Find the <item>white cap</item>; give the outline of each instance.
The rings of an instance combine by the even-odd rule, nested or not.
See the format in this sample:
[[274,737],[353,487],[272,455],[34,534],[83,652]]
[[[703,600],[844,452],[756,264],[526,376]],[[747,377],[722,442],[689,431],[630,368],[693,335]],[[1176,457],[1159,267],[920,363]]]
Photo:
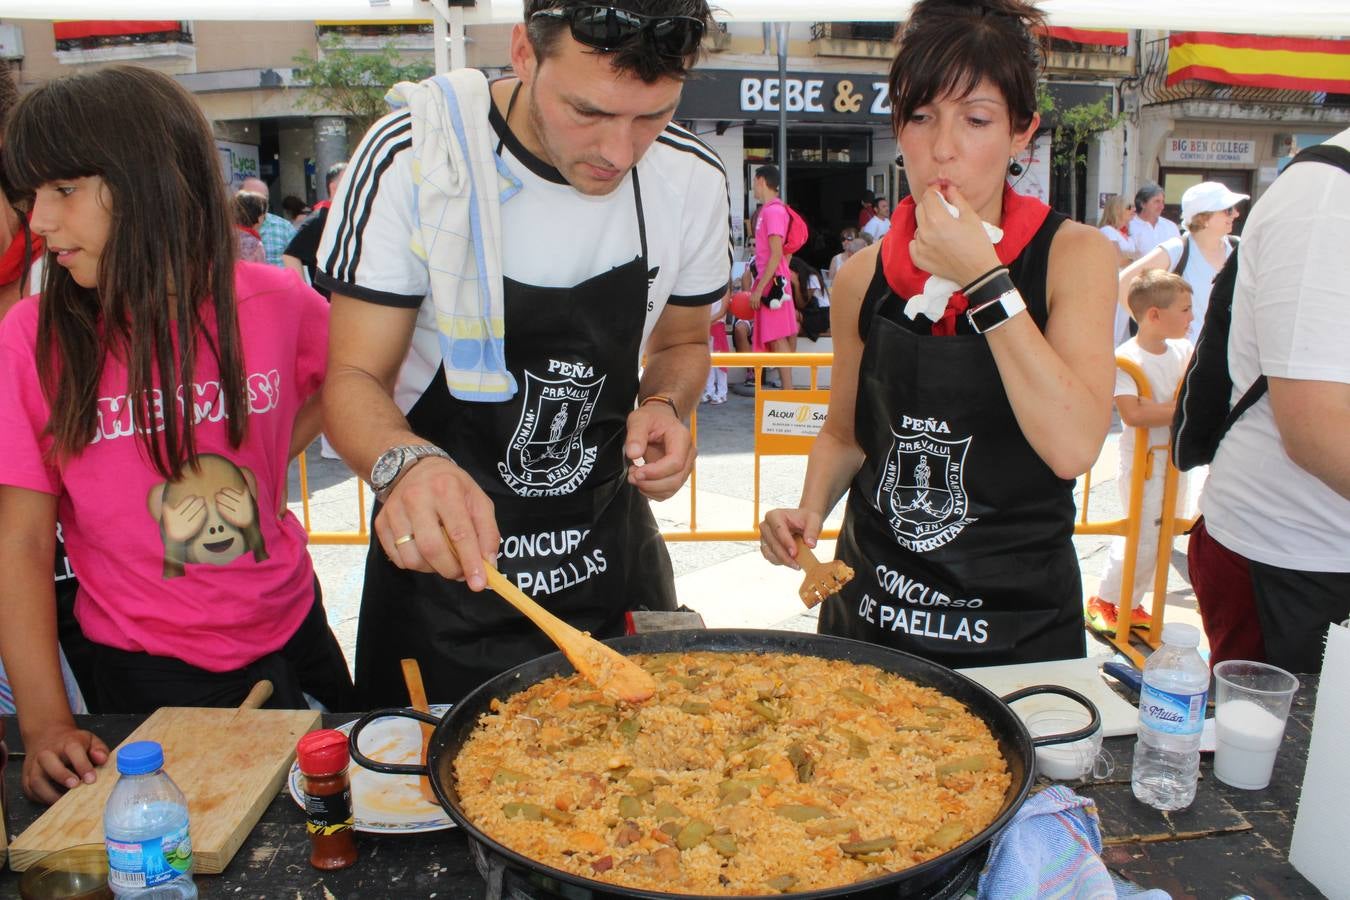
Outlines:
[[1200,644],[1201,634],[1198,628],[1189,624],[1180,622],[1170,622],[1164,624],[1162,635],[1163,643],[1186,648],[1196,647]]
[[1217,182],[1202,182],[1187,189],[1182,195],[1181,216],[1183,226],[1187,226],[1195,215],[1207,212],[1216,212],[1229,209],[1238,203],[1249,199],[1249,195],[1233,192],[1226,186]]

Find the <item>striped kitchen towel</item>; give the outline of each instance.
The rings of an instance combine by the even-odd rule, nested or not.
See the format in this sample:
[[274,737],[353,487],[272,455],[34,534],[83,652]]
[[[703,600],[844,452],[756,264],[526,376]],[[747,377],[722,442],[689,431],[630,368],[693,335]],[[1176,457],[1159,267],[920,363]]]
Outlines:
[[1169,894],[1159,890],[1143,890],[1112,878],[1101,858],[1101,833],[1095,804],[1062,785],[1055,785],[1028,799],[993,845],[987,866],[979,878],[978,893],[979,900],[1047,900],[1052,897],[1079,900],[1109,900],[1126,897],[1141,900],[1169,900]]
[[411,114],[415,214],[417,219],[411,247],[427,263],[447,386],[454,397],[465,401],[496,402],[513,398],[518,387],[506,364],[501,219],[501,205],[522,187],[494,151],[488,113],[492,101],[485,76],[476,69],[460,69],[417,84],[399,83],[386,96],[392,107],[407,106]]

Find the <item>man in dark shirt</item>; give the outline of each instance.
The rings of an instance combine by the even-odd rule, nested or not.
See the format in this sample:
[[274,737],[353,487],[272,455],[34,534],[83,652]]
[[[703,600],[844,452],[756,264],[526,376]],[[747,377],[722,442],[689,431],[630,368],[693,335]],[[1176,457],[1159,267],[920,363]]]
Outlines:
[[[331,204],[331,199],[325,199],[313,205],[314,212],[300,225],[295,236],[288,245],[282,258],[285,266],[299,273],[303,272],[318,293],[328,299],[330,294],[328,290],[314,283],[318,249]],[[333,196],[347,166],[347,162],[339,162],[330,167],[326,174],[327,193],[329,198]]]

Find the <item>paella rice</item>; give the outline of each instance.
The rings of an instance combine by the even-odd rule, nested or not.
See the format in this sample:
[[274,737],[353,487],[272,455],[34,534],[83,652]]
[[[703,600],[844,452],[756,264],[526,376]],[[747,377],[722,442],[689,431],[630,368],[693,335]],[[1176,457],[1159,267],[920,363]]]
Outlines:
[[641,705],[619,704],[575,675],[551,677],[492,705],[455,759],[454,772],[464,814],[488,836],[528,858],[578,876],[646,890],[701,896],[787,893],[846,885],[907,869],[971,839],[999,815],[1012,779],[989,727],[955,699],[872,666],[800,655],[701,651],[633,656],[659,682],[656,696]]

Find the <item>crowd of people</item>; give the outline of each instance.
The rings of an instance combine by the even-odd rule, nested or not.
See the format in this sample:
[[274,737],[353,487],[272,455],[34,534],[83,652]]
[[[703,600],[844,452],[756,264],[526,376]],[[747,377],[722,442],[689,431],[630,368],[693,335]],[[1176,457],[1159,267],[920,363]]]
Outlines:
[[[273,706],[346,710],[406,703],[400,659],[418,658],[432,702],[455,702],[486,679],[553,646],[510,607],[481,598],[492,566],[574,625],[602,638],[622,634],[628,610],[675,608],[674,570],[649,505],[684,485],[696,454],[687,419],[698,401],[726,399],[726,374],[709,370],[731,295],[728,178],[715,152],[671,120],[712,18],[706,0],[655,0],[600,16],[577,0],[528,0],[509,42],[512,75],[491,81],[473,69],[393,89],[397,104],[326,177],[332,202],[271,213],[266,183],[223,186],[210,126],[187,91],[154,70],[116,65],[48,82],[17,100],[0,79],[0,246],[0,561],[0,654],[24,736],[24,791],[44,803],[95,775],[109,748],[73,719],[76,711],[145,712],[162,705],[235,706],[260,677],[274,682]],[[753,314],[734,329],[735,346],[787,352],[798,333],[834,340],[829,415],[811,453],[799,504],[766,513],[759,546],[768,562],[796,567],[796,539],[815,546],[826,515],[848,493],[838,553],[859,575],[822,608],[820,630],[910,651],[955,667],[1083,656],[1085,612],[1073,535],[1075,479],[1097,460],[1116,405],[1125,424],[1163,429],[1217,270],[1240,257],[1228,349],[1235,398],[1263,375],[1270,389],[1219,444],[1190,548],[1192,574],[1215,660],[1237,655],[1309,670],[1320,629],[1350,613],[1350,384],[1343,308],[1350,276],[1350,172],[1308,163],[1281,177],[1255,207],[1239,250],[1229,236],[1244,195],[1204,182],[1181,197],[1185,237],[1161,214],[1165,197],[1152,185],[1104,213],[1100,229],[1077,223],[1008,187],[1009,164],[1037,133],[1041,15],[1028,0],[919,0],[906,23],[888,78],[895,133],[913,193],[895,205],[868,196],[825,274],[790,256],[791,220],[774,166],[756,169],[755,257],[743,284]],[[302,526],[286,506],[287,466],[320,432],[376,493],[352,676],[330,628]],[[1138,332],[1117,351],[1146,371],[1150,397],[1115,371],[1116,310],[1127,308]],[[1094,607],[1104,621],[1129,587],[1109,571]]]

